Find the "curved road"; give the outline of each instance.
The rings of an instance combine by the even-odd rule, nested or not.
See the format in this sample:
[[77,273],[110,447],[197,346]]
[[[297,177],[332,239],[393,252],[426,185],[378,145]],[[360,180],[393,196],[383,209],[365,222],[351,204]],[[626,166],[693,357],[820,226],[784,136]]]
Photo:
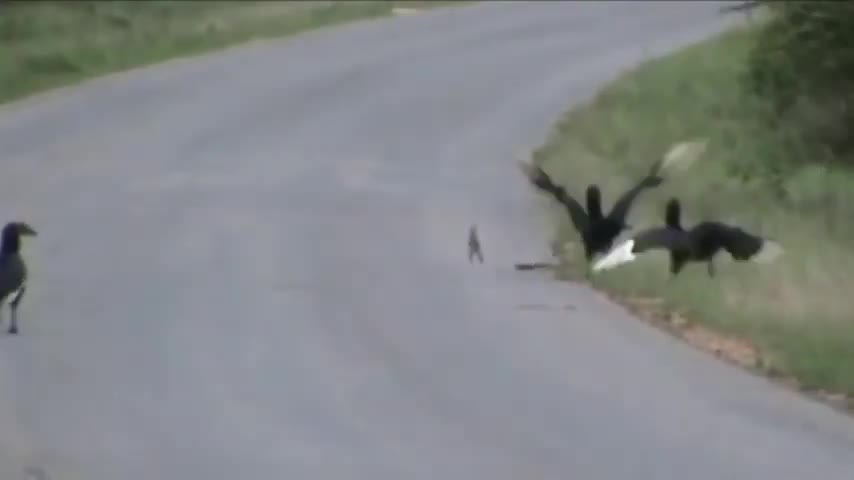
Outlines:
[[[3,216],[27,218],[41,234],[26,246],[34,278],[22,311],[22,335],[0,338],[0,479],[24,478],[24,469],[38,467],[55,480],[246,479],[693,479],[851,479],[854,471],[854,422],[828,409],[714,360],[630,318],[627,313],[584,287],[549,281],[547,276],[512,272],[512,262],[540,257],[548,250],[541,206],[514,166],[512,152],[539,144],[562,110],[641,58],[707,36],[724,25],[714,3],[495,3],[354,24],[116,75],[0,108]],[[487,263],[470,267],[464,254],[468,223],[479,223]]]

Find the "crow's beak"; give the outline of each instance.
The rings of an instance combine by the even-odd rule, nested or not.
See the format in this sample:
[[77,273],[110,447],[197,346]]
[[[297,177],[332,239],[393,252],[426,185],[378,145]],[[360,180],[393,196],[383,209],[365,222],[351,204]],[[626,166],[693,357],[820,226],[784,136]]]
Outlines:
[[37,232],[31,227],[27,224],[22,222],[19,226],[19,234],[23,235],[32,236],[37,236]]

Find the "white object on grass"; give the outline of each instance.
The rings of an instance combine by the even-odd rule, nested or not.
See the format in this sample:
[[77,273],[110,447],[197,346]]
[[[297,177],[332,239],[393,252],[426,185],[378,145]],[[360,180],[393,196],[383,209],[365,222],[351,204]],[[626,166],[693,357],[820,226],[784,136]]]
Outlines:
[[672,170],[670,169],[684,170],[693,164],[705,151],[708,144],[708,140],[697,140],[685,141],[674,144],[665,155],[661,167],[664,170]]

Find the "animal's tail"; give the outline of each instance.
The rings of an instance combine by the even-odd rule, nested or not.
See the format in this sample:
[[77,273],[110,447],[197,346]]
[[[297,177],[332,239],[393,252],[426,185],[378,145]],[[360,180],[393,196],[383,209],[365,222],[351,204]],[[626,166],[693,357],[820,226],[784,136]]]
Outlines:
[[523,271],[539,269],[557,268],[556,264],[545,262],[533,262],[531,263],[517,263],[513,266],[516,270]]

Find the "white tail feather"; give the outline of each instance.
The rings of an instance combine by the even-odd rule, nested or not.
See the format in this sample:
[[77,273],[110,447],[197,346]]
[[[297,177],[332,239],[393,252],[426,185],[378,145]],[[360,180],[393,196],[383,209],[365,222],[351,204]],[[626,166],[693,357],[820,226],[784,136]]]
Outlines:
[[665,155],[661,166],[662,170],[669,170],[673,169],[684,170],[694,163],[705,151],[709,140],[704,139],[702,140],[696,140],[680,142],[672,146]]
[[783,254],[784,251],[781,245],[773,241],[768,240],[764,240],[760,251],[750,259],[752,262],[759,263],[770,263]]
[[613,268],[622,264],[630,262],[636,259],[636,255],[632,252],[635,242],[633,239],[629,239],[616,247],[603,257],[594,263],[592,270],[596,271]]

